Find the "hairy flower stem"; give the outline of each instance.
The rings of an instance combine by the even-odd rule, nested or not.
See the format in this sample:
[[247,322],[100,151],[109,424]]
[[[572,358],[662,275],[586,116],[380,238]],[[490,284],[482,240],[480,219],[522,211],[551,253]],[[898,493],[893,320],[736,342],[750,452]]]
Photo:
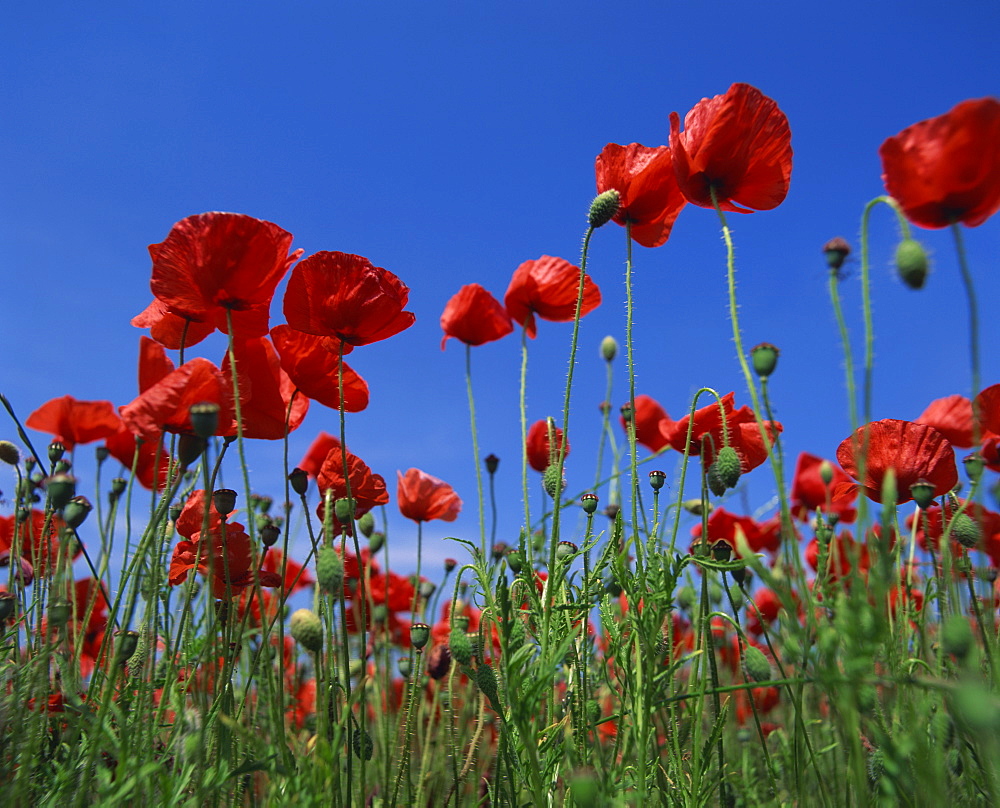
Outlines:
[[531,532],[528,475],[527,440],[526,389],[528,361],[527,331],[522,327],[521,334],[521,358],[519,392],[519,409],[521,433],[522,500],[524,509],[524,545],[522,549],[525,555],[526,563],[529,568],[533,568],[533,545]]
[[828,279],[829,292],[843,347],[846,386],[851,429],[852,435],[858,426],[857,397],[853,353],[839,293],[839,278],[837,270],[831,270]]
[[638,536],[638,498],[639,494],[637,448],[635,422],[635,374],[633,324],[634,305],[632,283],[633,262],[632,253],[631,220],[626,220],[626,263],[625,276],[626,298],[626,352],[629,398],[629,410],[631,414],[627,431],[629,447],[630,485],[630,498],[633,541],[635,548],[636,570],[640,584],[640,589],[645,586],[645,560],[643,556],[643,545]]
[[[973,408],[977,411],[976,398],[981,390],[981,372],[978,304],[973,279],[968,263],[961,226],[956,222],[951,226],[963,284],[967,297],[969,310],[970,346],[970,357],[972,381],[972,393]],[[973,422],[976,442],[978,444],[980,426],[976,417]]]
[[466,383],[470,417],[470,425],[474,458],[474,466],[476,475],[479,529],[480,535],[480,549],[484,557],[486,556],[486,543],[485,516],[481,462],[479,454],[478,436],[472,380],[471,345],[466,343]]

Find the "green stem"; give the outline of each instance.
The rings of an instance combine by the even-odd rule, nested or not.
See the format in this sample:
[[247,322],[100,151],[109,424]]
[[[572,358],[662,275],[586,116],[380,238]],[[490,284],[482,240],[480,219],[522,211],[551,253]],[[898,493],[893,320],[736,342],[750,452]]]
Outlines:
[[951,225],[962,279],[968,301],[969,311],[970,339],[970,352],[972,379],[972,397],[973,403],[981,390],[980,351],[978,305],[972,275],[969,268],[960,224],[956,222]]
[[478,436],[472,380],[471,359],[471,345],[466,344],[466,383],[469,408],[475,471],[476,473],[478,512],[480,539],[480,548],[484,558],[486,555],[486,544],[485,515],[481,463],[479,453]]

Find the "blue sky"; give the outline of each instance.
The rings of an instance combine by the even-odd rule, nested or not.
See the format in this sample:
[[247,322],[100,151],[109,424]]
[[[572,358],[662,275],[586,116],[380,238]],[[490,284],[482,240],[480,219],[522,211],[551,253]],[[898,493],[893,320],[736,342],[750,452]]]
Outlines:
[[[341,4],[181,3],[23,4],[8,10],[0,62],[1,225],[3,318],[0,387],[24,417],[45,401],[64,394],[125,404],[135,396],[138,331],[128,321],[150,301],[147,244],[163,240],[175,220],[209,210],[231,210],[270,220],[295,234],[295,248],[360,253],[408,283],[417,324],[396,338],[354,352],[351,363],[371,384],[372,406],[348,420],[348,444],[395,488],[395,472],[416,466],[453,483],[467,503],[459,523],[428,525],[428,558],[461,554],[433,540],[448,534],[476,538],[475,497],[461,344],[440,351],[439,313],[461,285],[478,281],[500,298],[517,264],[550,253],[576,262],[594,185],[593,160],[607,142],[666,144],[669,116],[742,80],[774,98],[790,119],[795,159],[789,198],[774,211],[733,218],[745,343],[773,342],[783,350],[771,391],[791,462],[802,449],[830,457],[849,430],[840,344],[827,296],[821,244],[839,234],[856,244],[862,207],[882,190],[877,149],[885,138],[964,99],[1000,93],[995,47],[1000,8],[995,2],[787,3],[389,3]],[[677,418],[703,384],[749,402],[735,357],[726,307],[724,251],[713,212],[688,206],[665,247],[635,251],[637,392],[653,395]],[[875,213],[872,246],[876,334],[875,417],[915,418],[933,398],[970,391],[966,309],[949,232],[921,231],[935,269],[923,293],[904,288],[890,269],[897,225],[886,210]],[[612,224],[595,234],[589,267],[605,302],[583,322],[567,475],[574,492],[592,482],[605,379],[597,345],[607,333],[624,343],[624,231]],[[517,399],[519,344],[516,335],[473,351],[481,450],[499,455],[500,540],[515,541],[520,522]],[[531,421],[560,412],[571,327],[543,322],[530,350],[528,414]],[[1000,381],[1000,361],[991,349],[989,310],[999,295],[1000,220],[965,233],[984,314],[984,384]],[[256,489],[280,497],[280,443],[253,446],[250,466]],[[294,463],[319,430],[336,431],[337,414],[316,405],[290,443]],[[861,344],[857,263],[841,286],[856,350]],[[775,485],[763,467],[747,479],[750,509],[767,504]],[[407,557],[413,530],[390,506],[393,554]],[[615,406],[626,400],[624,359],[617,361]],[[219,334],[198,347],[217,362],[224,346]],[[659,460],[673,483],[677,456]],[[78,450],[78,467],[87,469],[92,452]]]

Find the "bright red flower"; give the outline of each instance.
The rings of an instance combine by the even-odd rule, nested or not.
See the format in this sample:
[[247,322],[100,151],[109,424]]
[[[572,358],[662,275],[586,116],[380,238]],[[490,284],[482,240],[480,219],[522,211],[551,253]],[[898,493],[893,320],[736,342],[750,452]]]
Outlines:
[[125,467],[127,473],[131,471],[136,453],[135,466],[136,480],[144,487],[151,490],[155,487],[159,490],[164,488],[168,481],[170,462],[169,454],[162,446],[160,440],[150,441],[139,439],[123,424],[115,434],[105,438],[105,445],[111,455]]
[[[574,320],[579,286],[580,269],[561,258],[544,255],[538,259],[523,262],[515,271],[505,294],[504,303],[511,318],[523,326],[529,337],[534,338],[537,334],[535,314],[544,319],[556,322],[566,322]],[[581,317],[595,309],[601,302],[601,295],[598,287],[587,275],[584,284],[584,293],[580,313]]]
[[[271,336],[280,358],[282,368],[300,392],[308,398],[333,409],[340,409],[340,384],[338,375],[341,364],[338,353],[329,349],[330,339],[298,331],[287,325],[279,325],[272,329]],[[360,412],[369,405],[369,388],[363,378],[343,362],[344,410],[348,412]]]
[[[72,616],[63,629],[74,647],[79,636],[81,641],[81,650],[79,658],[80,675],[85,678],[91,675],[96,667],[106,630],[109,605],[103,593],[100,583],[94,577],[75,581],[72,587],[65,591],[65,596],[72,609]],[[48,634],[47,622],[42,625],[43,634]],[[84,622],[89,607],[89,618]]]
[[[550,425],[548,420],[540,420],[531,425],[527,434],[526,448],[529,465],[537,471],[542,472],[555,460],[562,447],[563,439],[563,431],[551,425],[552,440],[550,442]],[[567,441],[565,449],[566,457],[570,452],[570,447]]]
[[[934,504],[906,518],[906,527],[911,530],[916,520],[916,539],[920,547],[926,550],[939,550],[945,527],[942,518],[940,505]],[[986,508],[980,504],[971,503],[964,512],[979,525],[982,536],[979,548],[988,554],[996,566],[1000,555],[1000,514]],[[962,554],[961,545],[952,537],[953,554],[957,557]]]
[[971,448],[974,444],[973,408],[969,399],[960,395],[953,395],[933,401],[915,421],[916,423],[931,426],[947,439],[953,446],[961,448]]
[[[189,571],[196,568],[202,575],[211,576],[212,593],[217,599],[239,596],[244,589],[254,585],[255,575],[252,569],[252,555],[250,539],[243,525],[233,522],[219,524],[205,532],[199,530],[194,539],[180,541],[175,548],[171,561],[168,577],[169,584],[175,586],[184,582]],[[258,571],[260,585],[270,587],[281,586],[282,580],[276,572]]]
[[482,286],[476,283],[463,286],[448,302],[440,318],[440,324],[444,334],[441,345],[443,351],[447,339],[454,337],[470,346],[476,346],[500,339],[514,331],[511,319],[504,307]]
[[[854,506],[857,491],[844,491],[835,497],[834,490],[841,483],[850,484],[851,479],[845,472],[819,457],[802,451],[798,458],[794,474],[791,493],[791,512],[794,517],[803,521],[808,520],[810,513],[821,509],[825,515],[835,514],[841,523],[850,523],[856,519],[857,512]],[[831,480],[829,486],[823,481],[821,472],[824,462],[828,464]]]
[[[285,562],[285,573],[282,586],[285,593],[292,593],[308,587],[314,584],[315,580],[310,572],[305,567],[289,557]],[[272,547],[266,554],[261,565],[262,570],[280,575],[283,557],[282,552]]]
[[389,571],[385,574],[381,573],[374,573],[369,577],[366,587],[366,591],[375,605],[384,604],[390,612],[409,612],[413,603],[414,593],[414,586],[410,578]]
[[837,459],[846,472],[857,481],[860,462],[859,457],[867,430],[867,455],[864,465],[865,479],[859,481],[864,492],[872,501],[881,502],[883,481],[888,470],[895,469],[897,500],[900,504],[911,500],[910,487],[920,479],[926,480],[935,486],[935,496],[940,496],[951,490],[959,482],[953,449],[950,443],[932,427],[895,419],[885,419],[861,427],[838,446]]
[[131,325],[140,328],[149,328],[151,338],[166,348],[173,349],[187,348],[199,343],[216,329],[213,322],[197,322],[181,316],[170,313],[168,306],[161,301],[154,298],[153,302],[142,312],[131,319]]
[[[729,434],[729,445],[736,450],[741,462],[741,471],[745,473],[762,464],[767,458],[768,448],[763,441],[752,410],[746,406],[736,410],[734,406],[735,393],[729,393],[721,399]],[[714,401],[710,405],[698,409],[694,415],[694,424],[689,449],[689,455],[700,455],[705,469],[711,465],[720,449],[724,446],[722,414],[718,403]],[[684,451],[690,416],[677,421],[662,424],[663,437],[678,452]],[[764,421],[765,427],[772,438],[783,429],[781,423]]]
[[[345,451],[338,445],[331,449],[324,461],[317,478],[317,485],[321,494],[325,499],[325,492],[330,489],[334,501],[348,496],[348,481],[350,485],[350,497],[355,500],[355,517],[361,516],[377,505],[389,503],[389,499],[384,480],[381,475],[372,473],[370,468],[359,458],[346,450],[348,473],[346,481],[344,475],[344,461]],[[340,525],[334,514],[333,519],[335,527]],[[322,518],[323,502],[319,506],[320,518]]]
[[140,394],[134,401],[120,409],[121,418],[132,432],[146,440],[156,442],[164,431],[188,434],[193,434],[189,412],[191,405],[208,402],[220,405],[218,434],[230,434],[234,431],[233,422],[233,405],[231,383],[216,366],[206,359],[198,357],[189,361]]
[[138,389],[141,394],[160,381],[176,369],[174,362],[168,357],[163,345],[150,338],[143,336],[140,340],[138,371]]
[[302,470],[315,479],[319,474],[324,462],[332,449],[340,446],[339,439],[322,430],[317,436],[298,465]]
[[[295,385],[282,368],[276,350],[265,336],[248,340],[235,340],[233,346],[238,376],[244,437],[272,440],[282,439],[286,433],[286,420],[288,433],[300,426],[308,410],[310,400],[304,395],[295,395]],[[227,379],[232,378],[228,351],[222,362],[221,370]]]
[[932,229],[945,227],[958,221],[972,228],[981,224],[1000,209],[1000,100],[989,97],[963,101],[943,115],[916,123],[884,142],[879,150],[883,168],[883,179],[887,191],[900,205],[907,218],[916,225]]
[[787,118],[774,101],[749,84],[736,83],[723,95],[702,99],[686,116],[682,133],[678,114],[672,111],[670,142],[675,173],[681,192],[691,203],[708,208],[713,208],[712,189],[721,210],[747,213],[746,208],[769,210],[778,206],[785,198],[789,188],[792,163],[791,134]]
[[[755,554],[767,550],[776,551],[781,534],[777,535],[778,543],[775,534],[763,531],[760,526],[752,517],[733,514],[723,508],[714,508],[708,520],[708,529],[709,545],[712,546],[719,541],[725,541],[733,550],[734,555],[738,555],[738,533],[743,535],[750,550]],[[691,534],[696,543],[702,538],[702,526],[700,522],[691,528]]]
[[[855,541],[852,534],[848,531],[843,531],[831,540],[828,552],[827,572],[831,580],[837,580],[846,576],[851,572],[853,562],[857,562],[857,568],[862,575],[866,574],[870,566],[869,554],[866,546]],[[807,562],[813,570],[819,572],[818,567],[820,553],[818,540],[814,537],[807,546],[804,554]]]
[[[0,516],[0,553],[12,553],[16,541],[20,551],[20,556],[30,564],[35,576],[42,577],[47,576],[57,560],[59,549],[59,532],[64,526],[63,520],[57,515],[53,515],[47,524],[49,529],[45,530],[46,518],[44,511],[33,509],[30,518],[19,523],[15,515],[4,517]],[[80,554],[81,549],[77,544],[74,558]],[[10,564],[11,560],[8,554],[5,564]]]
[[650,248],[659,246],[666,242],[676,218],[687,201],[677,185],[670,149],[665,146],[653,148],[634,143],[624,146],[609,142],[596,159],[597,194],[614,189],[619,193],[620,207],[613,220],[622,225],[630,221],[632,238],[638,243]]
[[204,490],[200,489],[191,492],[185,501],[184,505],[175,523],[175,531],[189,540],[195,538],[198,533],[205,529],[211,531],[219,529],[223,521],[222,516],[215,507],[212,495],[207,497],[208,507],[208,522],[205,521],[205,510],[206,498]]
[[461,509],[462,501],[449,484],[416,468],[409,468],[405,474],[397,472],[398,481],[397,498],[400,510],[403,516],[418,522],[440,519],[449,522],[456,520]]
[[150,247],[153,264],[150,286],[155,297],[164,303],[170,313],[200,323],[211,323],[223,333],[227,332],[227,310],[232,313],[234,333],[245,339],[267,335],[270,303],[277,285],[290,266],[303,252],[298,250],[288,255],[293,236],[273,223],[238,214],[211,212],[188,217],[174,225],[164,242]]
[[[636,441],[651,451],[655,453],[669,444],[663,433],[673,422],[660,404],[650,396],[642,394],[635,397],[635,411],[633,419],[635,424],[636,436]],[[623,415],[620,420],[623,428],[627,431],[627,424]]]
[[361,256],[337,252],[322,251],[310,256],[299,263],[292,272],[284,298],[284,314],[289,325],[296,330],[319,336],[333,337],[343,344],[343,352],[347,353],[355,346],[366,345],[392,336],[410,327],[416,319],[412,312],[402,311],[408,302],[409,288],[392,273],[371,263]]
[[28,416],[25,423],[29,427],[35,430],[52,434],[55,440],[62,442],[68,450],[72,450],[77,444],[84,444],[104,438],[117,432],[122,424],[110,401],[79,401],[67,395],[62,397],[48,401]]

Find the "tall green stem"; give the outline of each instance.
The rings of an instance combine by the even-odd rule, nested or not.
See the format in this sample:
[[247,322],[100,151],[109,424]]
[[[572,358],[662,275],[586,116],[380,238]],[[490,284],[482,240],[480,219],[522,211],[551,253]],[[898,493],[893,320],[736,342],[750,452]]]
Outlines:
[[483,557],[486,557],[486,541],[485,516],[481,465],[478,442],[478,434],[475,411],[475,406],[472,381],[471,356],[471,345],[466,344],[466,381],[470,418],[470,423],[474,456],[474,463],[476,475],[479,528],[481,542],[480,547]]

